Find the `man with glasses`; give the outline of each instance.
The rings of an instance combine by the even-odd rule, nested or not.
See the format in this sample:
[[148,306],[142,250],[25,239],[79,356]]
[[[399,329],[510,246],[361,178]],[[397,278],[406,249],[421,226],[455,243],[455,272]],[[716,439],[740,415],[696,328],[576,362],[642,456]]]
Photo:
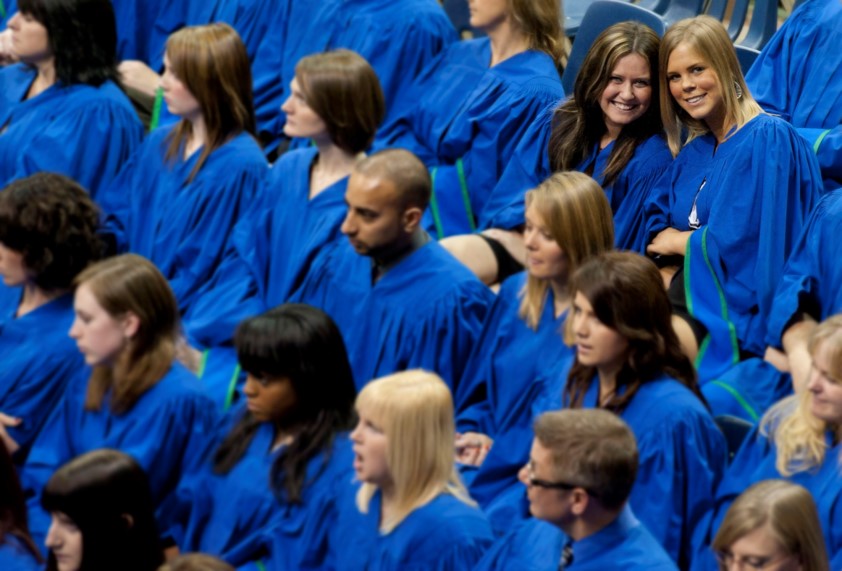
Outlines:
[[535,518],[525,521],[496,543],[476,569],[481,570],[516,570],[578,571],[611,569],[661,571],[674,571],[678,568],[663,549],[631,512],[627,500],[635,481],[638,467],[638,451],[633,433],[617,415],[601,409],[572,409],[545,413],[536,420],[534,427],[535,434],[528,463],[520,470],[519,479],[527,488],[530,512]]

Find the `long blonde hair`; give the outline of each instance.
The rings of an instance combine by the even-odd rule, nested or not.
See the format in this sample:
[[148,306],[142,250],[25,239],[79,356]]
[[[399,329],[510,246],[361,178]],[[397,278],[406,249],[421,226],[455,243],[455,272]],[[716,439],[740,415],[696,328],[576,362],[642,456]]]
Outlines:
[[670,55],[681,44],[686,44],[693,49],[708,63],[715,74],[722,94],[727,118],[739,129],[763,111],[750,93],[742,73],[733,44],[721,22],[709,16],[702,15],[682,20],[671,26],[661,40],[659,62],[660,105],[662,120],[672,155],[677,155],[682,146],[682,132],[685,127],[688,134],[686,143],[711,131],[704,121],[695,119],[682,109],[671,95],[667,74]]
[[[809,470],[824,463],[828,447],[825,436],[828,430],[834,430],[838,439],[842,434],[842,425],[833,425],[818,418],[811,412],[813,394],[805,388],[798,394],[784,399],[771,408],[760,422],[761,433],[771,439],[777,450],[776,468],[783,476],[790,476],[795,473]],[[842,313],[828,318],[817,326],[811,335],[808,347],[810,355],[814,358],[820,348],[826,349],[831,361],[829,373],[835,378],[842,379]]]
[[[358,395],[356,409],[378,423],[387,438],[386,461],[394,483],[395,513],[381,523],[381,531],[388,534],[414,510],[428,503],[442,493],[449,493],[469,505],[474,505],[455,468],[453,445],[455,437],[453,402],[447,385],[435,374],[421,370],[412,370],[383,377],[367,384]],[[357,505],[362,513],[367,513],[370,501],[378,486],[365,483],[357,494]]]
[[[604,191],[594,179],[582,173],[572,171],[555,173],[534,189],[526,192],[526,209],[534,206],[545,226],[564,253],[567,260],[567,272],[570,277],[580,265],[589,259],[612,249],[614,240],[613,215]],[[532,329],[537,329],[546,302],[549,285],[548,281],[528,275],[522,294],[519,315]]]

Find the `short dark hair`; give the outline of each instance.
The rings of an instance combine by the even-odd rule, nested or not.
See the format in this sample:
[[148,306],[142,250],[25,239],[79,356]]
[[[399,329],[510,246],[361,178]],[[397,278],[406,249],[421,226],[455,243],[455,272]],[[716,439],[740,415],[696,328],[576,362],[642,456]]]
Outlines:
[[[47,482],[41,498],[42,507],[49,512],[62,512],[70,518],[82,533],[83,553],[80,569],[118,569],[132,571],[146,571],[156,568],[164,562],[147,475],[131,456],[117,450],[101,449],[81,455],[60,467]],[[55,555],[49,554],[47,571],[57,570]]]
[[366,177],[382,179],[393,184],[400,198],[404,208],[412,206],[425,209],[430,201],[432,189],[432,182],[427,168],[421,160],[413,153],[404,149],[387,149],[372,154],[356,164],[354,171]]
[[65,176],[51,173],[38,173],[13,182],[0,192],[0,240],[5,246],[22,254],[25,267],[34,274],[34,283],[44,290],[61,290],[70,288],[75,277],[92,262],[99,259],[103,251],[103,244],[97,234],[99,222],[99,210],[85,190],[75,182]]
[[325,123],[332,142],[349,153],[356,154],[364,151],[372,144],[377,129],[385,115],[385,101],[380,82],[373,68],[362,56],[350,50],[341,49],[303,57],[295,67],[296,78],[306,98],[306,102]]
[[606,509],[619,510],[627,501],[637,476],[639,457],[634,434],[625,422],[613,413],[600,409],[567,409],[545,413],[538,417],[534,425],[535,436],[539,443],[550,451],[553,462],[553,478],[586,488]]
[[[274,462],[272,470],[272,484],[277,495],[290,502],[299,502],[305,482],[307,462],[318,454],[329,449],[337,432],[349,429],[353,423],[353,412],[356,390],[346,348],[339,329],[328,315],[315,307],[303,304],[284,304],[242,322],[236,330],[234,342],[242,370],[256,376],[284,377],[289,379],[297,398],[296,415],[299,428],[292,443],[281,452]],[[260,423],[247,412],[227,436],[215,454],[214,465],[217,472],[227,472],[241,459]]]
[[66,85],[83,84],[98,86],[108,80],[115,80],[118,76],[116,66],[117,33],[113,7],[109,0],[18,0],[18,11],[32,16],[47,29],[49,46],[55,60],[55,68],[57,80]]

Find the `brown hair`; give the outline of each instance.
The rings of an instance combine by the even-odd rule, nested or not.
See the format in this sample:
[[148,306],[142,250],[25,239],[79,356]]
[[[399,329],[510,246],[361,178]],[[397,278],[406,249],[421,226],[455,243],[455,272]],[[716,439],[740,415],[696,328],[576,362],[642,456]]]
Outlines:
[[[573,276],[573,294],[580,292],[587,298],[599,320],[625,337],[629,345],[627,358],[617,377],[617,390],[603,408],[619,414],[631,402],[640,386],[663,375],[668,375],[682,382],[704,402],[696,382],[696,374],[690,361],[682,352],[671,322],[672,309],[658,269],[652,261],[638,254],[627,252],[610,252],[587,261]],[[571,408],[581,407],[584,396],[597,372],[595,367],[582,365],[577,356],[570,371],[564,395]],[[572,311],[567,321],[567,340],[572,342]],[[620,395],[620,387],[625,387],[624,393]]]
[[[252,76],[246,48],[236,31],[227,24],[215,23],[209,25],[186,27],[172,34],[166,43],[166,53],[172,73],[182,82],[199,103],[201,113],[206,125],[208,139],[188,179],[188,183],[194,179],[211,153],[242,132],[255,133],[255,121],[252,90]],[[171,161],[175,159],[192,133],[192,127],[188,120],[182,119],[168,136],[168,145],[165,158]]]
[[626,502],[636,479],[639,459],[635,436],[626,423],[616,415],[605,410],[595,409],[578,410],[568,409],[544,413],[534,423],[535,439],[551,452],[554,479],[576,485],[588,490],[606,509],[619,510]]
[[562,24],[564,17],[562,13],[562,3],[556,0],[509,0],[509,4],[512,18],[517,28],[527,37],[529,48],[547,53],[553,60],[559,72],[564,69],[569,53],[569,42],[565,36]]
[[307,103],[325,123],[333,143],[348,153],[357,154],[366,150],[372,143],[377,129],[385,115],[385,100],[378,77],[368,62],[358,54],[350,50],[341,49],[303,57],[295,67],[295,76],[305,96]]
[[158,568],[158,571],[234,571],[234,567],[223,561],[207,554],[199,553],[187,553],[179,556]]
[[629,21],[613,25],[599,35],[586,55],[575,81],[573,97],[563,102],[554,113],[548,152],[552,170],[573,170],[584,160],[606,132],[604,115],[600,105],[600,100],[620,60],[625,57],[634,54],[641,56],[649,65],[652,98],[648,109],[642,116],[622,129],[613,147],[603,175],[603,187],[610,187],[632,158],[638,146],[652,136],[663,131],[658,102],[658,53],[660,40],[655,32],[644,24]]
[[138,255],[126,254],[99,262],[89,267],[76,277],[75,285],[88,287],[101,307],[114,318],[133,313],[139,320],[138,331],[131,338],[113,366],[95,366],[88,385],[85,406],[86,410],[100,410],[105,394],[111,390],[111,409],[116,415],[129,410],[143,394],[161,380],[171,367],[175,356],[175,345],[179,324],[178,308],[175,297],[166,279],[150,261]]
[[[604,191],[590,176],[577,172],[561,172],[551,176],[534,189],[526,193],[526,209],[534,207],[551,236],[566,255],[568,277],[587,259],[612,249],[614,241],[613,215]],[[528,275],[518,315],[533,329],[537,329],[547,297],[549,282]]]

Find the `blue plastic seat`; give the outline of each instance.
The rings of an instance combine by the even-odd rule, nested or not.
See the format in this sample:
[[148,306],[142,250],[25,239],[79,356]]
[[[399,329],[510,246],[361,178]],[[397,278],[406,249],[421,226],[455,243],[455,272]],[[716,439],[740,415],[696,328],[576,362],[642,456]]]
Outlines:
[[746,74],[760,53],[758,50],[741,45],[735,45],[736,53],[743,75]]
[[720,415],[715,418],[715,422],[725,437],[729,456],[729,463],[734,457],[748,434],[753,429],[753,424],[743,419],[734,416],[726,415]]
[[739,45],[758,50],[762,49],[777,29],[777,8],[778,4],[777,0],[754,0],[754,8],[752,12],[748,30],[745,37],[739,41]]
[[562,78],[563,87],[566,94],[572,94],[576,76],[588,51],[595,40],[603,30],[617,23],[631,20],[640,22],[652,28],[659,36],[663,36],[665,29],[665,23],[659,15],[641,6],[617,0],[596,0],[588,8],[576,35]]

